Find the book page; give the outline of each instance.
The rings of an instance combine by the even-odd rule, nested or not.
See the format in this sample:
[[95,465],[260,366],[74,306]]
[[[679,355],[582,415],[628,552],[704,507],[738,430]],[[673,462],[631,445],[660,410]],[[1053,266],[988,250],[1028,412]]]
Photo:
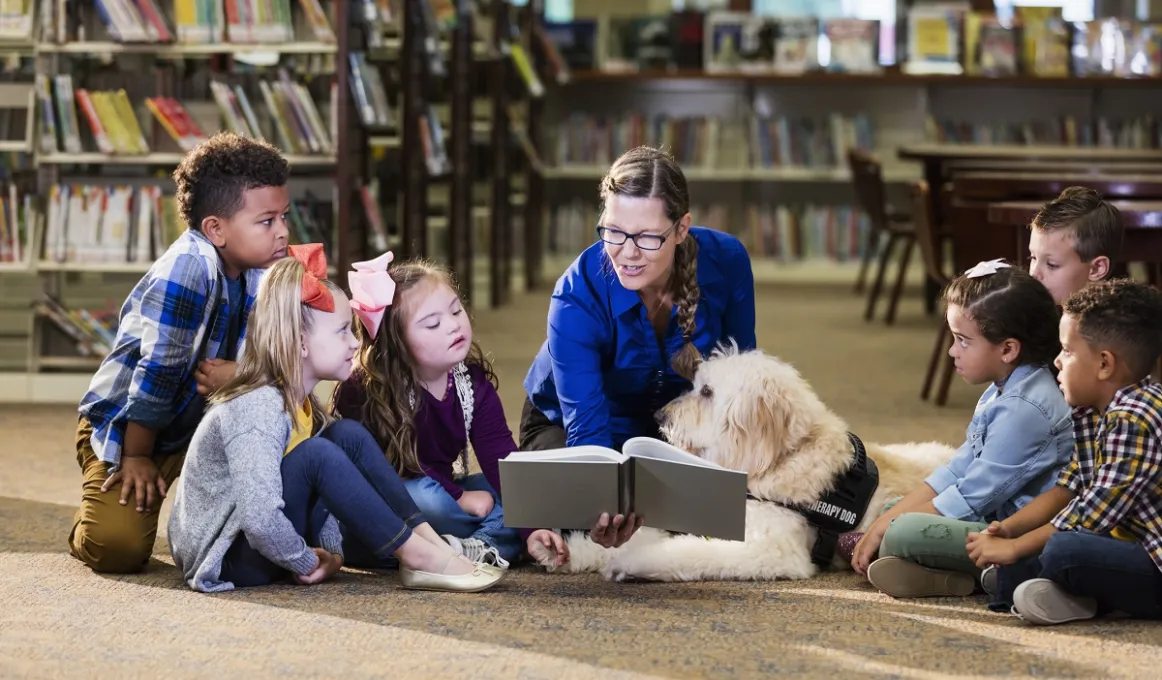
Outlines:
[[724,469],[716,464],[677,448],[661,440],[647,437],[635,437],[627,441],[623,447],[623,451],[630,457],[641,458],[648,458],[711,468]]
[[519,451],[511,453],[506,459],[513,461],[525,461],[530,462],[541,461],[564,462],[608,462],[621,463],[629,457],[606,447],[587,445],[581,446],[540,451]]

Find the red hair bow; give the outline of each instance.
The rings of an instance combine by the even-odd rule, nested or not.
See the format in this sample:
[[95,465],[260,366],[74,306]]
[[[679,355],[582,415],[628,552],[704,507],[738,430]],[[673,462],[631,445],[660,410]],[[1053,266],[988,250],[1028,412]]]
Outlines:
[[302,303],[320,311],[329,312],[334,312],[334,300],[330,291],[322,282],[327,276],[327,265],[323,245],[318,243],[298,245],[289,246],[288,254],[303,264],[306,270],[303,277],[301,293]]

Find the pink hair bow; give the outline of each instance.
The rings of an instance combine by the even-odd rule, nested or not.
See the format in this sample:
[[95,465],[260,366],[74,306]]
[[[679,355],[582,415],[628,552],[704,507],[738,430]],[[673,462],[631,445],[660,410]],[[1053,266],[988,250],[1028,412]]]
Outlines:
[[373,340],[376,336],[381,322],[388,306],[392,304],[396,286],[387,271],[388,264],[393,261],[393,255],[390,251],[372,260],[352,263],[353,271],[349,273],[348,280],[352,295],[352,308]]

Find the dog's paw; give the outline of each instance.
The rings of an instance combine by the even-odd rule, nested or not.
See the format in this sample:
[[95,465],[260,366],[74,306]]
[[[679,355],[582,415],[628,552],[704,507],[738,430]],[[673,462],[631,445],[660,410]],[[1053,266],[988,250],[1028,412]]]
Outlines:
[[655,580],[643,574],[637,569],[635,569],[631,560],[623,558],[614,558],[607,563],[601,570],[601,575],[606,581],[617,582],[637,582]]

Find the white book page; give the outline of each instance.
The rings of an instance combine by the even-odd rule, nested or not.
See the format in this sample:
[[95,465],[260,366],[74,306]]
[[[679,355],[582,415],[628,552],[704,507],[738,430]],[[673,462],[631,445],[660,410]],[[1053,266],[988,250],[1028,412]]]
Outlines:
[[511,461],[581,462],[607,462],[622,463],[629,457],[609,448],[598,446],[580,446],[574,447],[541,451],[514,452],[504,459]]
[[623,451],[630,457],[655,459],[709,468],[725,469],[720,466],[675,447],[661,440],[647,437],[635,437],[627,441],[623,447]]

